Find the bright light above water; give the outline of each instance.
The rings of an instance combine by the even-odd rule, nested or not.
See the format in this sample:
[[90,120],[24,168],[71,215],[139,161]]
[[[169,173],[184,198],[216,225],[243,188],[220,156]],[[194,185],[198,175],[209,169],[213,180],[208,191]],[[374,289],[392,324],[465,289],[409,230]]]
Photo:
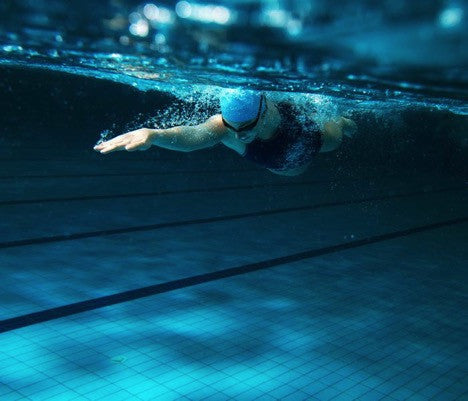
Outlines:
[[288,20],[288,15],[284,10],[278,9],[271,9],[266,11],[265,11],[263,15],[262,15],[264,23],[269,26],[278,27],[284,27],[286,24]]
[[159,10],[157,6],[155,4],[149,3],[145,5],[143,9],[143,12],[146,18],[150,20],[154,20],[158,18],[159,14]]
[[448,8],[442,11],[439,16],[439,22],[442,27],[446,28],[450,28],[455,27],[455,26],[460,24],[463,18],[463,9],[458,7],[454,7],[452,8]]
[[131,34],[136,36],[145,37],[148,35],[149,31],[149,26],[147,21],[143,19],[142,19],[137,22],[132,24],[131,23],[129,30]]
[[220,6],[216,6],[213,10],[212,17],[213,21],[220,24],[225,24],[229,21],[230,17],[230,11],[226,7]]
[[160,7],[159,10],[158,16],[156,20],[161,23],[164,24],[172,23],[173,21],[173,12],[166,8]]
[[292,19],[287,22],[286,26],[288,33],[292,36],[296,36],[300,34],[302,30],[302,23],[300,20],[296,19]]
[[162,45],[166,43],[166,38],[164,34],[160,33],[157,33],[154,38],[154,42],[159,45]]
[[226,7],[222,6],[209,5],[205,5],[194,3],[190,3],[187,1],[179,1],[177,4],[175,9],[177,14],[180,18],[195,20],[202,22],[209,23],[214,23],[223,25],[228,23],[231,19],[232,15],[230,10]]
[[129,21],[131,24],[135,24],[139,22],[142,18],[142,15],[140,13],[136,12],[132,12],[129,16]]
[[175,9],[178,16],[182,18],[189,18],[191,15],[192,11],[192,7],[189,2],[185,1],[179,1],[176,5]]

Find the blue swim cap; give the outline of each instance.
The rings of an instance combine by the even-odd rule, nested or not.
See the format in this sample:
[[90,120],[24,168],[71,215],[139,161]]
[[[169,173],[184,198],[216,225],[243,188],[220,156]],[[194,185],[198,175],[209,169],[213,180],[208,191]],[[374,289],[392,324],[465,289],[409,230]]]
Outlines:
[[225,120],[235,123],[240,123],[255,119],[258,115],[261,102],[262,93],[248,90],[235,90],[229,89],[220,98],[220,102],[222,115]]

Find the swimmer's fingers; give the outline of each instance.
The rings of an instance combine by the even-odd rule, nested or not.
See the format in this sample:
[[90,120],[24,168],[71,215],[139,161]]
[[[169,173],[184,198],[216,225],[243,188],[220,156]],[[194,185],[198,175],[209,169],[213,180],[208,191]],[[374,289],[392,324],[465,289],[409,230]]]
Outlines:
[[113,145],[107,146],[99,150],[101,154],[107,154],[116,151],[125,150],[125,144],[123,145],[119,145],[115,144]]
[[97,151],[98,151],[104,148],[105,145],[103,144],[106,142],[102,142],[100,143],[99,143],[92,148]]
[[125,134],[116,137],[108,141],[98,144],[93,148],[97,151],[99,151],[104,154],[110,153],[114,151],[125,150],[129,151],[142,150],[146,150],[151,147],[150,134],[150,130],[146,129],[141,129],[129,132]]
[[134,141],[134,133],[130,132],[116,137],[108,141],[106,141],[96,145],[93,149],[103,154],[110,153],[114,151],[125,150],[126,146]]
[[[98,144],[94,146],[94,150],[102,152],[104,150],[110,149],[111,148],[113,149],[119,146],[119,143],[110,141],[106,141]],[[117,148],[116,150],[118,150]]]
[[126,134],[120,135],[108,141],[105,141],[98,144],[94,147],[94,149],[99,150],[108,146],[112,146],[119,145],[129,142],[129,141],[133,135],[133,133],[128,133]]

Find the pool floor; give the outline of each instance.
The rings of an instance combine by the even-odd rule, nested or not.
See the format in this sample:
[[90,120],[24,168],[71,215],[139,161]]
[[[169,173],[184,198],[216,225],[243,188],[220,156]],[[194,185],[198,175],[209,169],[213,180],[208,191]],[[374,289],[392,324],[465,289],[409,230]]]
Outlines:
[[91,157],[85,164],[82,160],[1,161],[0,324],[0,400],[293,400],[389,400],[462,400],[468,398],[466,269],[468,257],[467,185],[463,178],[419,174],[382,177],[331,177],[320,167],[302,177],[277,177],[225,156],[200,169],[203,153],[157,163],[128,155],[129,164]]

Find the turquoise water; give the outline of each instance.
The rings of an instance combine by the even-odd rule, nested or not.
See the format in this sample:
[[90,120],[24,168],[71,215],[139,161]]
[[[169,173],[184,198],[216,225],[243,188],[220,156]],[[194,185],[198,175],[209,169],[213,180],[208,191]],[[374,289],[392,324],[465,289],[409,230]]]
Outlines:
[[[467,146],[466,2],[337,2],[334,8],[323,2],[221,2],[206,17],[199,3],[163,2],[155,7],[131,1],[108,2],[8,1],[0,4],[0,400],[247,400],[386,400],[464,400],[468,389],[466,292],[467,272]],[[145,152],[98,154],[91,149],[99,139],[144,126],[157,127],[197,123],[220,110],[216,99],[225,87],[261,88],[273,100],[288,100],[313,113],[319,122],[343,114],[356,120],[358,132],[335,152],[319,155],[305,174],[293,178],[274,175],[221,146],[196,152],[180,153],[154,147]]]

